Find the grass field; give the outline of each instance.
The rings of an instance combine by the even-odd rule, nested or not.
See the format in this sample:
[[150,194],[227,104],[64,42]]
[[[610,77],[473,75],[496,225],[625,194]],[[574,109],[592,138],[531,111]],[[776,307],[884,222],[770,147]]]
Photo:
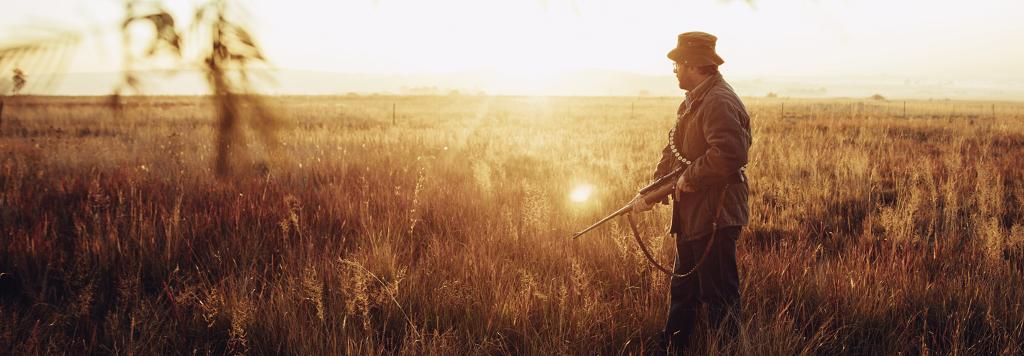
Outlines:
[[[649,266],[619,220],[574,242],[568,236],[626,202],[650,177],[675,116],[678,98],[593,98],[345,96],[269,98],[286,123],[279,136],[283,146],[273,152],[252,139],[239,177],[219,181],[213,174],[214,131],[210,103],[195,97],[132,98],[118,117],[97,98],[5,98],[0,135],[0,353],[349,354],[633,354],[653,352],[668,304],[667,278]],[[743,314],[740,338],[715,342],[716,330],[702,330],[695,339],[697,353],[758,354],[1024,354],[1024,230],[1024,103],[941,101],[793,100],[748,98],[754,138],[749,167],[751,222],[738,243]],[[661,261],[669,262],[675,246],[663,236],[670,214],[664,206],[642,216],[641,227]],[[568,193],[583,183],[597,188],[585,203],[570,202]]]

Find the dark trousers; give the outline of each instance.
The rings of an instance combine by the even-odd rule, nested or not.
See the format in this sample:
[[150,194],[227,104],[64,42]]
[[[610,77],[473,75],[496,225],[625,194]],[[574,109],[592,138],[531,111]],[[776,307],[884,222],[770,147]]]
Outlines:
[[[708,319],[710,326],[717,328],[724,321],[731,324],[726,326],[734,333],[740,310],[739,279],[736,261],[736,243],[743,226],[720,227],[715,237],[712,248],[703,264],[694,274],[686,278],[671,277],[671,301],[664,333],[671,345],[677,350],[685,348],[694,329],[697,314],[702,302],[708,306]],[[709,235],[693,241],[683,241],[677,238],[677,255],[675,261],[674,272],[681,275],[688,272],[700,261],[708,242]]]

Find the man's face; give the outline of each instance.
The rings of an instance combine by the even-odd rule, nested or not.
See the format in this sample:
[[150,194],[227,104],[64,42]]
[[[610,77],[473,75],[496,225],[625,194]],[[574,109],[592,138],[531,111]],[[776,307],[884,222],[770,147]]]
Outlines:
[[700,76],[695,67],[690,67],[678,62],[674,62],[674,67],[673,71],[676,75],[680,89],[691,90],[699,84]]

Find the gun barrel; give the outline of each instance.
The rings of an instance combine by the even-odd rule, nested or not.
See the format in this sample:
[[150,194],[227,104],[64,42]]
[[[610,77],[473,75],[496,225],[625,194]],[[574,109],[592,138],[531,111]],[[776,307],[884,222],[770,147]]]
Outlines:
[[596,228],[606,222],[614,218],[622,215],[628,212],[632,209],[632,205],[628,204],[611,214],[585,229],[578,232],[573,235],[572,238],[575,239],[584,234]]

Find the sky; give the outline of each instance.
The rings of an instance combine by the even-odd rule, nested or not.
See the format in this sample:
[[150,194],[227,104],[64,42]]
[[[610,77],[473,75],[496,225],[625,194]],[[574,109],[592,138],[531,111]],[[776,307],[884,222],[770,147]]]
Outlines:
[[[1024,0],[765,0],[753,1],[694,0],[572,1],[550,0],[380,0],[304,1],[246,0],[238,3],[245,6],[246,19],[273,66],[282,70],[359,74],[371,81],[374,76],[427,76],[445,86],[445,78],[472,76],[492,78],[471,84],[482,91],[516,88],[519,92],[545,94],[542,89],[572,87],[543,82],[564,73],[597,70],[672,78],[671,63],[664,55],[674,46],[677,33],[703,30],[719,37],[717,49],[726,62],[721,69],[729,77],[743,80],[798,81],[826,85],[872,81],[943,84],[986,83],[1024,91],[1024,22],[1016,18],[1024,12]],[[0,14],[0,32],[17,35],[45,26],[69,28],[86,34],[68,70],[75,73],[114,72],[121,68],[118,26],[123,4],[120,0],[0,0],[5,11]],[[164,1],[179,19],[188,19],[198,0]]]

